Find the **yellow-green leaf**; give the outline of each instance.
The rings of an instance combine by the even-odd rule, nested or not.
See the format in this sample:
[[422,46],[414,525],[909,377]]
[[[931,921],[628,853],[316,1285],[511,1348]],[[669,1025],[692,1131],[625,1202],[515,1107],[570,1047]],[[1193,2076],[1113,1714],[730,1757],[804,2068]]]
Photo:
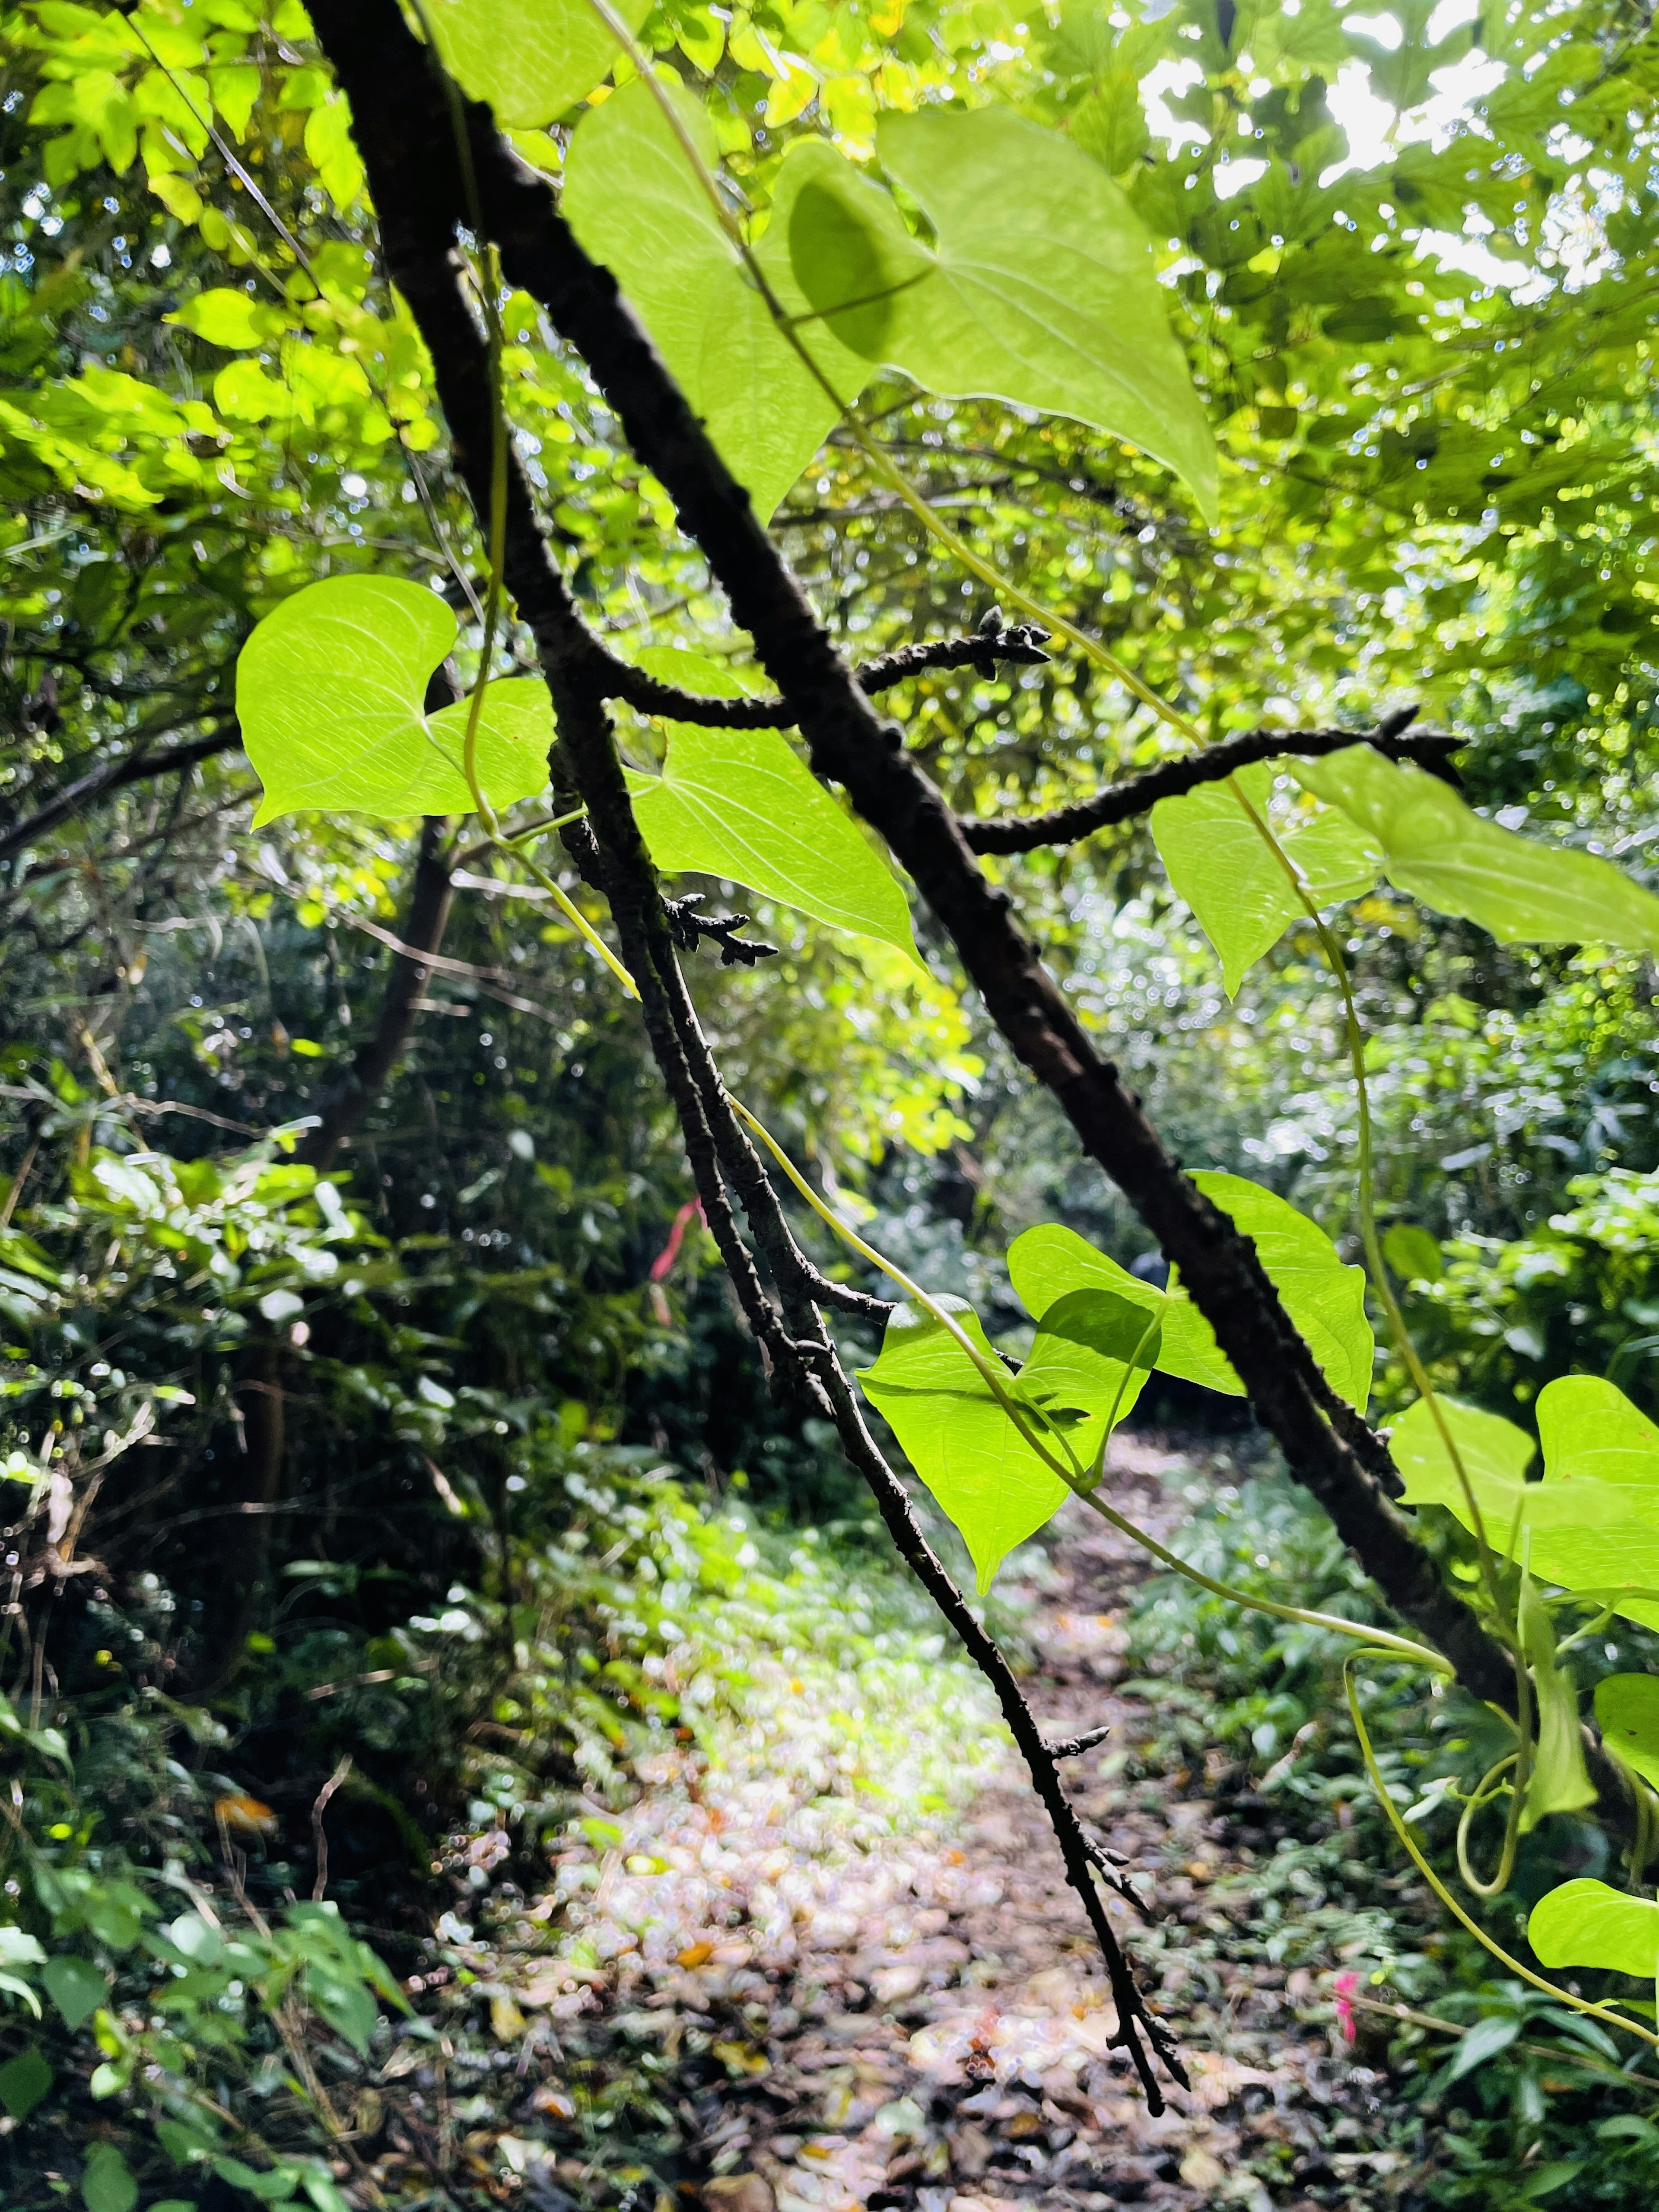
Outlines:
[[[434,592],[398,580],[368,576],[326,579],[295,593],[255,628],[238,660],[236,699],[244,747],[265,789],[256,825],[301,810],[355,812],[390,819],[472,811],[473,799],[461,766],[468,708],[465,702],[427,714],[422,702],[428,678],[456,642],[456,619]],[[553,725],[548,690],[537,678],[492,682],[486,694],[477,750],[477,771],[485,794],[498,809],[538,793],[546,784]]]
[[[1032,1445],[954,1335],[930,1315],[902,1305],[889,1317],[878,1363],[859,1377],[866,1394],[891,1425],[918,1474],[964,1536],[983,1592],[1007,1553],[1043,1525],[1067,1494],[1067,1483]],[[1030,1360],[1001,1387],[1019,1405],[1024,1425],[1060,1462],[1086,1475],[1098,1462],[1114,1405],[1121,1419],[1134,1402],[1158,1348],[1144,1310],[1109,1292],[1085,1289],[1061,1297],[1042,1318]],[[976,1316],[957,1300],[940,1301],[977,1348],[1002,1372]]]
[[1357,744],[1316,763],[1292,762],[1290,769],[1307,788],[1343,811],[1382,848],[1389,881],[1437,911],[1472,920],[1502,942],[1608,944],[1632,950],[1659,951],[1659,901],[1608,861],[1592,854],[1540,844],[1477,816],[1449,786],[1412,763],[1390,762],[1371,747]]
[[[620,57],[621,47],[587,0],[428,0],[427,15],[445,65],[470,94],[489,104],[501,125],[532,130],[557,120],[607,77]],[[649,0],[614,0],[615,12],[636,31],[648,12]]]
[[1573,1881],[1549,1892],[1529,1913],[1527,1938],[1540,1962],[1550,1969],[1577,1967],[1624,1972],[1652,1981],[1659,1969],[1659,1904],[1614,1889],[1598,1881],[1586,1878]]
[[[1173,889],[1187,902],[1223,962],[1224,988],[1234,996],[1246,973],[1306,911],[1291,876],[1228,783],[1206,784],[1180,798],[1160,801],[1152,810],[1150,824]],[[1304,883],[1316,908],[1363,895],[1375,885],[1382,862],[1381,848],[1339,810],[1319,807],[1293,823],[1273,824],[1279,847]],[[1277,770],[1261,762],[1239,770],[1235,780],[1264,822]]]
[[[821,786],[780,731],[733,731],[675,722],[668,726],[668,754],[661,777],[630,776],[636,817],[654,863],[665,871],[701,872],[732,879],[836,927],[889,942],[919,963],[905,893],[888,866],[843,809]],[[670,648],[648,651],[639,657],[649,672],[703,696],[734,696],[739,687],[714,662]]]

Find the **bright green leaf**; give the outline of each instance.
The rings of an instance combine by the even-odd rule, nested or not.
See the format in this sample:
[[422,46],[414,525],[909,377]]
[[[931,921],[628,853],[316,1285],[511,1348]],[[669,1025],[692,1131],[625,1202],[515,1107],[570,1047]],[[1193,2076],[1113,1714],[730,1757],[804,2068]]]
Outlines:
[[[1343,1263],[1325,1232],[1287,1201],[1245,1178],[1201,1170],[1191,1180],[1250,1239],[1293,1321],[1333,1388],[1362,1412],[1369,1398],[1375,1340],[1365,1314],[1364,1270]],[[1073,1232],[1051,1224],[1024,1232],[1009,1249],[1008,1262],[1014,1287],[1031,1311],[1081,1282],[1102,1284],[1161,1316],[1164,1330],[1158,1370],[1231,1395],[1243,1395],[1243,1386],[1217,1344],[1213,1332],[1171,1271],[1167,1293],[1139,1281]]]
[[[265,789],[255,825],[302,810],[363,813],[386,819],[471,811],[473,801],[460,767],[468,706],[459,702],[428,715],[422,706],[428,679],[456,641],[456,619],[432,592],[392,578],[353,576],[325,580],[293,594],[256,626],[237,665],[237,705],[245,749]],[[544,788],[553,731],[549,696],[539,680],[526,678],[493,682],[487,691],[477,748],[479,781],[499,809]]]
[[1659,1428],[1613,1384],[1599,1377],[1576,1376],[1553,1380],[1538,1396],[1536,1414],[1547,1480],[1564,1481],[1588,1476],[1605,1482],[1652,1485],[1659,1505]]
[[[1194,1171],[1191,1180],[1254,1243],[1262,1267],[1279,1291],[1288,1316],[1307,1343],[1316,1362],[1340,1396],[1363,1413],[1369,1400],[1374,1358],[1374,1337],[1366,1313],[1364,1269],[1343,1262],[1326,1232],[1288,1201],[1247,1179],[1218,1171]],[[1207,1322],[1201,1322],[1206,1339],[1214,1341]],[[1172,1273],[1171,1288],[1178,1287],[1178,1277]]]
[[[667,759],[660,778],[630,777],[639,826],[655,864],[665,871],[701,872],[729,878],[836,927],[890,943],[918,962],[904,891],[881,857],[777,731],[734,731],[670,724]],[[702,696],[734,696],[740,689],[719,665],[691,653],[664,649],[641,653],[640,663],[653,673]]]
[[792,222],[790,244],[797,282],[837,337],[872,361],[890,363],[940,396],[994,398],[1073,418],[1139,447],[1185,477],[1207,520],[1216,517],[1217,469],[1212,438],[1169,324],[1143,228],[1122,191],[1069,140],[1002,107],[961,112],[931,108],[880,115],[876,143],[882,168],[920,204],[936,235],[931,274],[915,242],[902,245],[894,221],[871,217],[872,200],[852,191],[815,190]]
[[[1659,1592],[1659,1431],[1614,1385],[1590,1376],[1557,1378],[1539,1395],[1537,1416],[1545,1462],[1544,1486],[1572,1516],[1562,1525],[1539,1530],[1533,1543],[1534,1571],[1565,1589],[1613,1591],[1622,1588]],[[1619,1520],[1571,1510],[1575,1498],[1583,1506],[1591,1484],[1620,1501]],[[1624,1617],[1659,1627],[1659,1598],[1632,1599],[1616,1607]]]
[[1428,1401],[1419,1400],[1391,1426],[1389,1450],[1403,1480],[1406,1503],[1443,1504],[1467,1527],[1473,1525],[1458,1468],[1460,1463],[1478,1504],[1491,1541],[1500,1549],[1507,1540],[1510,1522],[1525,1485],[1525,1474],[1536,1453],[1532,1439],[1511,1422],[1442,1394],[1435,1401],[1456,1455],[1454,1459]]
[[164,320],[186,329],[214,344],[227,349],[246,349],[267,344],[280,337],[289,326],[289,318],[281,308],[239,289],[221,288],[199,292]]
[[1212,1333],[1183,1291],[1165,1292],[1133,1275],[1072,1230],[1055,1224],[1042,1224],[1023,1233],[1008,1249],[1007,1262],[1015,1291],[1033,1316],[1040,1315],[1067,1292],[1086,1285],[1111,1291],[1161,1322],[1161,1346],[1155,1364],[1157,1370],[1229,1395],[1243,1395],[1243,1387],[1215,1344]]
[[69,2030],[76,2030],[108,1998],[108,1985],[105,1977],[90,1960],[71,1954],[60,1954],[48,1960],[40,1977]]
[[[924,1482],[964,1536],[983,1592],[1006,1553],[1045,1523],[1066,1495],[1066,1483],[1031,1445],[953,1335],[929,1315],[900,1306],[886,1324],[880,1358],[860,1379],[866,1395],[888,1420]],[[1134,1402],[1158,1347],[1144,1308],[1108,1292],[1088,1289],[1062,1297],[1042,1317],[1030,1358],[1005,1387],[1054,1456],[1091,1471],[1105,1441],[1108,1419],[1115,1402],[1120,1419]],[[952,1301],[953,1318],[989,1360],[995,1360],[975,1315]]]
[[1578,1967],[1623,1972],[1652,1981],[1659,1969],[1659,1904],[1628,1894],[1593,1879],[1577,1879],[1549,1892],[1529,1913],[1527,1938],[1539,1960],[1548,1968]]
[[1659,1676],[1622,1674],[1606,1677],[1597,1685],[1595,1695],[1595,1715],[1606,1748],[1626,1766],[1659,1790]]
[[1659,900],[1604,859],[1590,854],[1540,844],[1476,815],[1447,784],[1413,764],[1391,762],[1370,747],[1358,744],[1316,763],[1291,762],[1291,771],[1308,789],[1345,811],[1382,847],[1389,882],[1437,911],[1473,920],[1501,942],[1608,944],[1632,950],[1659,951]]
[[[820,446],[840,411],[781,334],[720,224],[647,84],[636,79],[582,117],[573,136],[566,162],[562,208],[583,247],[612,270],[732,473],[749,489],[757,514],[767,520]],[[757,257],[775,283],[787,272],[787,223],[799,156],[782,164],[773,222]],[[814,349],[844,398],[854,398],[870,374],[870,365],[825,338]],[[718,161],[718,148],[705,110],[682,88],[673,95],[711,170]]]
[[[428,21],[445,66],[471,95],[489,104],[503,126],[531,130],[556,121],[609,76],[622,50],[587,0],[428,0]],[[649,0],[613,0],[616,12],[636,32],[649,9]]]
[[[1235,996],[1243,976],[1305,910],[1284,864],[1225,782],[1204,785],[1181,798],[1160,801],[1151,812],[1152,830],[1173,889],[1188,904],[1223,962],[1224,988]],[[1316,908],[1361,895],[1374,886],[1381,865],[1381,851],[1339,810],[1322,808],[1295,824],[1273,826],[1280,847],[1303,878]],[[1277,770],[1261,762],[1240,770],[1235,780],[1264,820]]]

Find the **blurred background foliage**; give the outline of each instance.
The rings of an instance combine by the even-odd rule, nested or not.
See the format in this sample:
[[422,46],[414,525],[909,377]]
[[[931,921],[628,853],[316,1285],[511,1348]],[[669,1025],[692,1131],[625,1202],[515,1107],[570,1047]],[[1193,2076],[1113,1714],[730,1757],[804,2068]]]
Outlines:
[[[629,1010],[546,904],[500,882],[459,826],[291,818],[255,833],[234,665],[252,623],[318,577],[371,569],[429,581],[461,617],[464,678],[477,658],[482,561],[407,313],[381,275],[341,97],[318,60],[300,0],[45,0],[0,10],[0,1332],[7,1598],[0,1753],[11,1776],[2,1929],[5,2191],[50,2203],[37,2148],[52,2129],[90,2128],[89,2212],[125,2212],[132,2161],[210,2154],[228,2203],[256,2169],[332,2212],[329,2087],[288,2048],[300,1987],[350,2052],[386,1994],[383,1969],[303,1901],[321,1870],[313,1808],[349,1756],[331,1820],[330,1893],[402,1973],[450,1878],[443,1838],[495,1823],[516,1854],[627,1790],[630,1759],[696,1708],[650,1669],[658,1616],[685,1553],[689,1590],[801,1525],[876,1609],[901,1604],[831,1438],[772,1400],[687,1200],[690,1188]],[[896,384],[870,410],[933,501],[1027,590],[1103,636],[1207,732],[1359,719],[1409,701],[1467,736],[1471,799],[1510,825],[1620,856],[1639,874],[1658,836],[1652,507],[1656,52],[1634,0],[1548,9],[1413,1],[1348,18],[1326,0],[1125,0],[1123,6],[663,1],[641,37],[705,96],[732,175],[763,218],[770,179],[793,137],[823,131],[866,155],[882,102],[1002,100],[1066,132],[1131,191],[1224,453],[1221,527],[1206,534],[1163,471],[1072,425],[922,398]],[[1650,961],[1502,947],[1384,892],[1350,910],[1346,936],[1370,1041],[1382,1190],[1410,1314],[1437,1378],[1522,1419],[1553,1375],[1605,1372],[1658,1413],[1658,978]],[[1018,1322],[997,1255],[1019,1228],[1060,1217],[1132,1258],[1145,1237],[1019,1081],[938,947],[927,982],[762,903],[778,958],[750,973],[696,964],[695,988],[732,1086],[933,1285]],[[1307,933],[1294,931],[1230,1005],[1203,941],[1171,896],[1142,825],[1000,866],[1083,1015],[1189,1160],[1269,1182],[1346,1236],[1354,1104],[1338,1073],[1336,1014]],[[507,302],[510,410],[566,574],[591,617],[630,647],[746,647],[580,367],[532,306]],[[1157,726],[1091,667],[926,676],[890,696],[908,742],[965,812],[1048,808],[1161,755]],[[803,580],[854,658],[973,626],[982,598],[833,438],[776,519]],[[444,962],[331,1157],[307,1159],[393,997],[422,851],[451,877]],[[1275,1655],[1288,1687],[1240,1680],[1219,1735],[1274,1769],[1318,1704],[1308,1654]],[[237,1931],[215,1930],[191,1886],[257,1835]],[[1303,1508],[1291,1534],[1346,1589],[1353,1577]],[[525,159],[557,176],[565,128],[518,136]]]

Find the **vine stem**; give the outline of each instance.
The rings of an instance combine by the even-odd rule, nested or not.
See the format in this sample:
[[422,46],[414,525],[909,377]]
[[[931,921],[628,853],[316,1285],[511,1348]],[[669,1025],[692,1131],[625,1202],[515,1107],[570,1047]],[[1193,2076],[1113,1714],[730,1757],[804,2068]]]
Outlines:
[[1170,1570],[1224,1601],[1279,1620],[1339,1633],[1449,1677],[1453,1671],[1447,1659],[1428,1647],[1364,1624],[1242,1593],[1192,1565],[1101,1498],[1080,1473],[1074,1474],[1061,1466],[1030,1431],[1002,1382],[949,1312],[849,1225],[818,1195],[757,1117],[733,1098],[733,1110],[767,1147],[796,1190],[826,1224],[854,1249],[881,1270],[949,1333],[971,1360],[1024,1439],[1066,1486],[1089,1509]]
[[1344,1682],[1350,1714],[1369,1778],[1388,1820],[1417,1869],[1436,1895],[1484,1948],[1510,1971],[1570,2008],[1632,2034],[1659,2051],[1659,2035],[1605,2006],[1579,1997],[1532,1970],[1499,1945],[1468,1911],[1430,1863],[1390,1796],[1359,1705],[1354,1668],[1366,1655],[1364,1650],[1350,1654],[1344,1664]]

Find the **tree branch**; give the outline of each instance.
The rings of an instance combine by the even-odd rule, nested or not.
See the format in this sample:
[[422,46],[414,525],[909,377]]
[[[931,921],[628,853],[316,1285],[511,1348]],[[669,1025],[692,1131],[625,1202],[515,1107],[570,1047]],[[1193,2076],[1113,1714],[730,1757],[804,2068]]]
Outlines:
[[319,1121],[296,1148],[295,1159],[324,1172],[364,1121],[406,1047],[434,963],[419,956],[435,955],[445,933],[453,900],[453,880],[445,849],[446,823],[430,817],[423,823],[407,915],[374,1030],[343,1072],[324,1083],[313,1103]]
[[77,814],[117,790],[134,783],[185,771],[205,759],[240,746],[240,726],[234,720],[217,726],[207,735],[157,752],[141,750],[103,763],[65,787],[28,815],[0,831],[0,862],[4,862]]
[[[1027,665],[1047,662],[1051,657],[1040,648],[1046,634],[1028,624],[1003,625],[1000,616],[974,635],[917,642],[877,659],[856,672],[856,682],[870,696],[925,672],[973,666],[985,678],[994,675],[996,663]],[[604,696],[621,699],[638,711],[705,726],[744,729],[792,726],[797,717],[783,699],[711,699],[681,690],[608,656]]]
[[[1186,1283],[1297,1476],[1320,1502],[1392,1606],[1449,1656],[1465,1686],[1481,1699],[1502,1704],[1514,1696],[1511,1662],[1470,1609],[1446,1586],[1409,1522],[1324,1411],[1325,1384],[1249,1240],[1182,1175],[1110,1063],[1103,1060],[1011,915],[1011,895],[985,879],[951,809],[851,677],[734,480],[605,271],[587,259],[561,217],[546,180],[516,161],[482,107],[467,109],[470,155],[486,228],[501,252],[505,276],[542,303],[562,337],[587,362],[635,452],[669,489],[685,531],[697,541],[807,740],[817,772],[843,785],[857,811],[881,833],[945,927],[1002,1036],[1066,1111],[1086,1152],[1119,1184]],[[418,233],[429,258],[468,211],[458,166],[442,155],[450,111],[392,0],[331,0],[313,19],[352,95],[392,255]],[[539,623],[523,604],[523,586],[508,578],[544,653],[604,657],[565,604]],[[428,313],[434,281],[418,250],[403,284],[437,358]],[[509,498],[515,535],[533,515],[522,485]]]
[[1181,796],[1209,783],[1221,781],[1255,762],[1289,757],[1319,758],[1359,744],[1368,744],[1392,760],[1413,762],[1447,781],[1456,782],[1449,757],[1467,742],[1454,734],[1433,732],[1404,733],[1404,722],[1396,717],[1370,730],[1252,731],[1225,740],[1199,753],[1170,760],[1107,787],[1092,799],[1031,817],[960,818],[966,843],[976,854],[1009,854],[1073,842],[1103,828],[1139,817],[1161,800]]
[[[635,977],[650,1043],[679,1117],[700,1198],[752,1327],[782,1382],[809,1393],[829,1412],[904,1556],[994,1686],[1054,1827],[1069,1879],[1083,1902],[1105,1957],[1118,2014],[1116,2040],[1128,2051],[1155,2112],[1163,2108],[1154,2057],[1185,2082],[1167,2030],[1146,2008],[1094,1880],[1090,1847],[1011,1669],[926,1541],[902,1487],[871,1440],[805,1285],[811,1281],[767,1174],[732,1110],[688,996],[604,708],[604,680],[547,553],[515,465],[508,501],[506,580],[544,655],[559,731],[554,763],[556,793],[580,796],[586,817],[565,831],[567,848],[608,897],[623,955]],[[425,58],[390,1],[323,0],[313,20],[349,96],[381,222],[389,273],[410,302],[429,349],[460,472],[480,513],[489,508],[490,399],[481,346],[469,319],[444,313],[432,273],[443,269],[463,203],[455,203],[422,234],[416,181],[437,167],[447,119],[422,117],[432,90]],[[766,1297],[726,1197],[728,1176],[779,1278],[782,1314]]]

